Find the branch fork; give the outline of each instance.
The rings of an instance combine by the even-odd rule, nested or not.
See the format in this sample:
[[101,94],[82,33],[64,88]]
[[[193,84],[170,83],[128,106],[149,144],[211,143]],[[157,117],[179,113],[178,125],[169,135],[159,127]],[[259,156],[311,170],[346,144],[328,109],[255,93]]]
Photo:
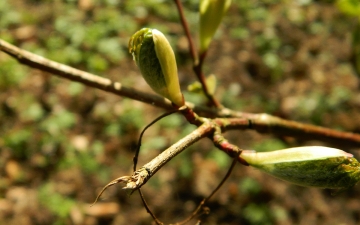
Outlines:
[[[100,195],[109,187],[118,183],[123,183],[126,189],[133,191],[138,190],[164,165],[171,159],[194,143],[205,137],[210,138],[216,146],[234,158],[234,166],[236,161],[246,165],[246,162],[239,157],[242,150],[228,142],[221,134],[228,130],[235,130],[252,129],[264,133],[270,133],[282,136],[292,136],[297,138],[314,139],[340,144],[344,146],[356,147],[360,147],[360,134],[348,132],[344,132],[318,126],[310,125],[284,119],[266,114],[256,114],[233,111],[229,109],[220,107],[212,108],[196,106],[192,103],[187,102],[185,108],[178,108],[179,112],[182,113],[189,122],[197,126],[195,130],[171,146],[151,161],[136,171],[130,176],[124,176],[117,178],[106,185],[102,190],[96,199],[95,202],[99,199]],[[117,82],[58,63],[34,54],[10,44],[0,39],[0,50],[19,61],[19,63],[27,65],[79,83],[121,96],[153,105],[168,110],[175,110],[171,102],[161,97],[139,91],[133,88],[127,87]],[[201,115],[206,115],[210,118],[196,116],[195,112]]]

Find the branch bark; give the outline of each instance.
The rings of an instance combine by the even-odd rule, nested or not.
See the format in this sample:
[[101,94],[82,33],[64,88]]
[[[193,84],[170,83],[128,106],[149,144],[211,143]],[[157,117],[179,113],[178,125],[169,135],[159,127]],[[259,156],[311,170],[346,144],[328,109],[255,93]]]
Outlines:
[[168,162],[177,155],[186,149],[191,145],[195,143],[201,139],[207,136],[212,132],[214,128],[213,123],[208,122],[203,124],[180,140],[165,150],[149,162],[137,170],[130,176],[125,176],[119,177],[108,183],[101,191],[98,195],[93,204],[95,204],[104,191],[109,187],[118,183],[124,183],[125,185],[124,189],[134,190],[138,189],[142,186],[160,169]]
[[[188,107],[193,109],[197,114],[213,118],[220,117],[233,117],[225,123],[224,129],[253,129],[263,133],[272,133],[276,135],[292,136],[298,138],[322,140],[344,146],[356,147],[360,147],[360,134],[348,132],[344,132],[322,127],[286,120],[266,114],[254,114],[234,111],[226,108],[220,109],[214,109],[206,107],[196,106],[193,103],[187,102]],[[10,44],[5,41],[0,39],[0,50],[6,53],[17,60],[22,64],[45,71],[64,78],[74,81],[121,96],[126,97],[162,108],[168,110],[174,108],[167,99],[151,94],[140,91],[133,88],[123,86],[121,83],[112,81],[109,79],[76,69],[50,60],[27,51]],[[219,118],[216,122],[220,123],[222,122]],[[244,126],[244,120],[246,123]]]
[[171,146],[156,157],[148,163],[143,166],[133,174],[132,179],[133,182],[128,182],[126,188],[133,189],[138,189],[144,184],[163,166],[173,158],[180,153],[186,149],[191,145],[195,143],[201,139],[209,135],[213,130],[212,124],[208,122],[200,126],[195,130]]

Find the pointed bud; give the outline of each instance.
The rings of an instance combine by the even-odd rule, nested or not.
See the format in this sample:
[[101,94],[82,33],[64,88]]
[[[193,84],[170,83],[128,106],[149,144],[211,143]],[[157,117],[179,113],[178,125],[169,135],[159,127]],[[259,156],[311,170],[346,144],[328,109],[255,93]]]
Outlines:
[[[206,81],[207,89],[208,87],[208,92],[210,95],[214,95],[216,90],[217,82],[216,76],[213,74],[212,74],[208,76],[205,81]],[[187,88],[189,92],[197,93],[201,93],[202,94],[205,96],[201,83],[198,81],[196,81],[189,85],[188,84],[188,88]]]
[[342,189],[351,187],[359,181],[360,177],[360,165],[353,155],[345,152],[341,150],[332,148],[315,146],[310,146],[308,147],[300,147],[268,152],[243,151],[240,157],[246,161],[251,166],[253,166],[273,176],[298,185],[334,189]]
[[129,42],[129,51],[132,55],[143,76],[146,81],[155,92],[172,101],[175,105],[179,107],[184,105],[184,99],[180,89],[177,70],[175,55],[166,37],[159,31],[155,29],[143,28],[132,36]]
[[207,50],[210,43],[215,32],[220,24],[221,21],[226,12],[230,5],[231,1],[232,0],[200,0],[200,52],[202,53],[206,51]]

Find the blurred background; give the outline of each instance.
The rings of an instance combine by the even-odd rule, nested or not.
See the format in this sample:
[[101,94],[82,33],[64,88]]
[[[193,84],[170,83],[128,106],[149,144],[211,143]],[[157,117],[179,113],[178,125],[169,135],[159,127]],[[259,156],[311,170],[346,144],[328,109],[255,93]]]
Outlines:
[[[96,225],[151,224],[152,220],[136,193],[131,196],[118,185],[108,188],[95,206],[89,207],[103,186],[115,178],[132,173],[132,159],[141,128],[165,111],[145,104],[87,87],[20,64],[0,51],[0,224],[27,225]],[[234,0],[210,47],[204,70],[207,75],[215,74],[218,79],[217,97],[225,106],[238,111],[272,114],[284,118],[352,132],[360,132],[360,95],[359,84],[360,62],[360,30],[359,25],[360,5],[357,1],[303,0],[252,0],[246,1]],[[27,50],[55,61],[117,81],[127,86],[153,93],[144,81],[127,51],[127,43],[132,34],[143,27],[157,28],[167,35],[176,53],[182,90],[196,80],[188,53],[188,45],[173,1],[153,0],[1,0],[0,5],[0,38]],[[200,217],[205,224],[284,225],[290,224],[349,225],[360,223],[360,186],[340,192],[296,186],[276,179],[248,167],[237,165],[231,177],[209,203],[210,214]],[[210,141],[202,140],[175,158],[154,176],[142,189],[156,215],[166,223],[174,223],[187,217],[200,201],[212,191],[224,176],[231,162],[228,156],[214,147]],[[152,126],[145,134],[142,145],[139,166],[143,165],[169,146],[194,129],[181,116],[172,115]],[[225,136],[240,148],[264,151],[304,145],[330,145],[316,141],[306,141],[257,133],[253,131],[231,131]],[[182,0],[194,39],[198,39],[198,0]],[[205,98],[199,94],[185,92],[186,100],[205,105]],[[359,159],[359,149],[344,147],[340,143],[336,146],[351,152]]]

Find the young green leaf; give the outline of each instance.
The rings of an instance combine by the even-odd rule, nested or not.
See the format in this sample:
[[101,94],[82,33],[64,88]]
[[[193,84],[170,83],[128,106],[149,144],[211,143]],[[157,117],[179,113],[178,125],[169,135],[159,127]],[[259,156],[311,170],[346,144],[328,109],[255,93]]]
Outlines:
[[200,3],[200,53],[205,52],[208,48],[212,39],[212,38],[228,8],[229,8],[231,1],[232,0],[201,0]]
[[359,181],[360,177],[360,163],[350,154],[338,149],[316,146],[310,146],[308,147],[300,147],[268,152],[243,151],[240,157],[246,161],[249,165],[257,168],[273,176],[298,185],[335,189],[342,189],[351,187]]
[[155,29],[143,28],[132,36],[129,42],[129,51],[132,55],[143,76],[146,81],[154,91],[173,102],[178,107],[182,106],[185,104],[183,96],[181,92],[178,77],[175,55],[166,37],[159,31]]

